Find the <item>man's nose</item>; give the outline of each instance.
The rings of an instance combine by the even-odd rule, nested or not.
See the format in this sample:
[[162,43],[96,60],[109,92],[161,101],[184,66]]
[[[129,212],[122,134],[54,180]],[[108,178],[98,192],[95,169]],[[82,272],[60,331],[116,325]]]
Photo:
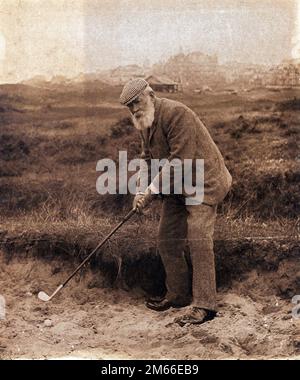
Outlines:
[[132,113],[133,113],[137,112],[139,108],[137,104],[131,104],[130,106],[129,104],[129,108],[131,112]]

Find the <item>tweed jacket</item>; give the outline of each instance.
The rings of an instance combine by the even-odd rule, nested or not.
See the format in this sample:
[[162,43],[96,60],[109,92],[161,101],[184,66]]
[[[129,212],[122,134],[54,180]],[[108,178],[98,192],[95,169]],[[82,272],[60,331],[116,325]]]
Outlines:
[[[203,202],[212,205],[214,205],[222,201],[228,192],[231,186],[232,180],[231,176],[226,167],[222,156],[218,148],[211,137],[206,127],[195,113],[182,103],[168,99],[155,97],[155,110],[154,121],[150,129],[140,131],[142,142],[142,151],[141,158],[145,160],[149,166],[152,159],[167,159],[169,162],[175,158],[180,160],[189,159],[195,161],[195,159],[204,159],[204,191]],[[192,168],[193,184],[197,175],[194,163]],[[157,176],[158,177],[162,175],[162,169]],[[155,180],[156,188],[158,182]]]

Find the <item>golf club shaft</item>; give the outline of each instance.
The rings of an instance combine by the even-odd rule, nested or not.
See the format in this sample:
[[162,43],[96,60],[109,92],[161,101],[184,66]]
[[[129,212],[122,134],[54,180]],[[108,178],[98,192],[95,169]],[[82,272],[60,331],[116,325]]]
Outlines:
[[60,285],[54,292],[51,296],[50,299],[52,299],[63,287],[63,285]]
[[86,263],[95,253],[98,249],[100,249],[111,236],[127,221],[135,214],[136,210],[134,209],[132,209],[116,227],[100,242],[97,246],[86,258],[74,271],[65,281],[62,285],[63,288],[73,277]]

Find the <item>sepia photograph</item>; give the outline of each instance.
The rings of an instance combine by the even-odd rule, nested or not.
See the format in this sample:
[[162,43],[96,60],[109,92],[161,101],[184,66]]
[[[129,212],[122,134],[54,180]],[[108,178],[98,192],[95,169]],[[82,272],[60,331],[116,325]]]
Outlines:
[[[199,368],[193,361],[238,360],[300,360],[300,0],[0,0],[0,360],[75,360],[116,361],[116,366],[102,364],[100,374],[133,376],[142,371],[130,363],[141,360],[179,363],[148,366],[143,374],[198,374]],[[128,365],[117,366],[120,360],[128,361]]]

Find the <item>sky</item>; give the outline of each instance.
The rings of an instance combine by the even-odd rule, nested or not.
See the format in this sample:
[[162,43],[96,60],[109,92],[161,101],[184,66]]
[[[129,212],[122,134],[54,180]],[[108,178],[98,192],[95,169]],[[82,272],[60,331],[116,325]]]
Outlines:
[[0,0],[0,82],[13,82],[29,78],[36,75],[45,75],[49,77],[60,74],[71,77],[81,72],[92,72],[128,64],[156,63],[180,52],[201,51],[208,54],[217,54],[220,62],[233,61],[269,64],[276,64],[287,58],[300,57],[300,0],[69,0]]

